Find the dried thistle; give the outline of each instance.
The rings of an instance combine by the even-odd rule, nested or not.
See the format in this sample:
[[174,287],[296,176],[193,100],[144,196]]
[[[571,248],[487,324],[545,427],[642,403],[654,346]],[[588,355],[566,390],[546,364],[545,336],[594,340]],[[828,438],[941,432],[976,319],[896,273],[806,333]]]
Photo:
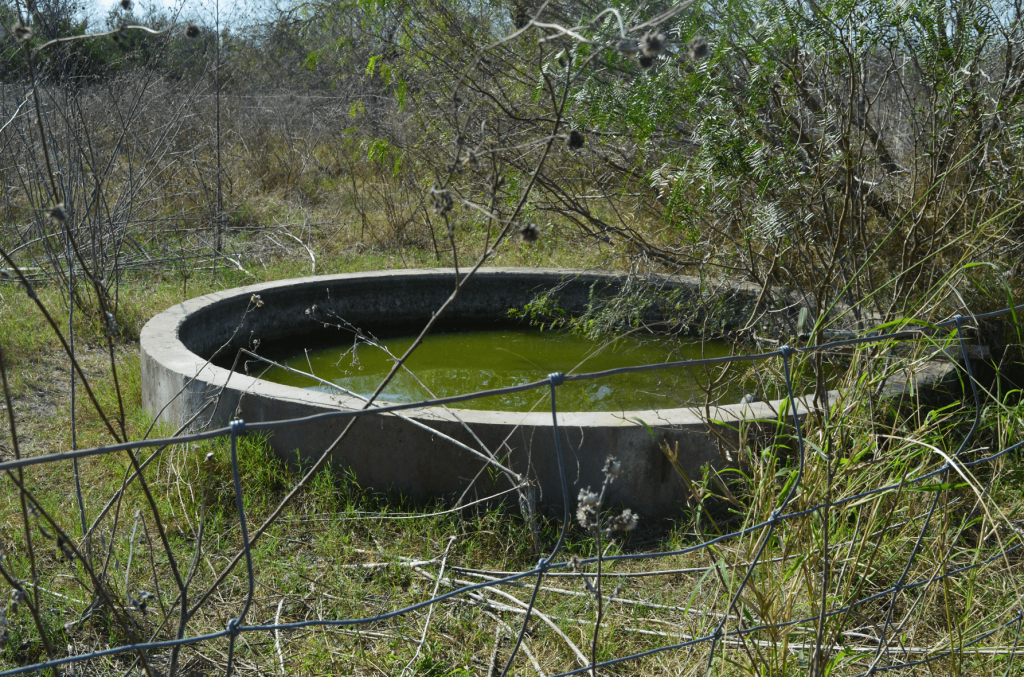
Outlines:
[[620,514],[609,519],[608,524],[608,532],[614,532],[618,531],[627,532],[632,530],[637,526],[638,520],[638,516],[629,509],[626,509]]
[[651,31],[644,35],[640,41],[640,50],[645,56],[652,59],[662,54],[668,47],[667,37],[664,33]]
[[591,506],[596,508],[599,502],[600,497],[588,488],[586,489],[581,489],[578,496],[578,500],[581,505]]
[[697,37],[690,41],[687,48],[688,54],[691,60],[695,60],[704,58],[708,56],[710,52],[709,46],[706,39],[702,37]]
[[597,517],[600,499],[599,495],[588,489],[581,489],[578,496],[578,504],[576,516],[580,526],[589,531],[593,529],[597,526]]
[[25,42],[32,38],[32,29],[19,23],[12,28],[11,32],[18,42]]
[[566,139],[567,148],[574,150],[583,147],[585,141],[585,137],[579,130],[572,130],[568,135]]
[[640,67],[644,69],[648,69],[653,66],[654,62],[654,58],[649,57],[640,55],[637,60]]
[[200,37],[201,33],[201,29],[195,24],[190,22],[187,25],[184,32],[187,38],[194,39]]
[[635,40],[627,39],[619,39],[614,46],[615,50],[621,54],[631,57],[637,54],[639,50],[638,44]]
[[56,222],[63,223],[66,221],[67,217],[63,203],[59,203],[47,211],[47,215]]
[[146,616],[149,600],[156,598],[154,594],[140,589],[138,599],[134,598],[129,592],[129,599],[132,605],[144,615]]
[[433,186],[430,191],[432,203],[435,210],[439,215],[444,216],[453,210],[454,202],[449,191],[438,186]]
[[257,307],[261,307],[265,304],[261,299],[260,295],[256,294],[253,294],[250,299],[250,303]]
[[527,223],[520,228],[519,233],[522,240],[527,243],[532,243],[538,240],[540,235],[540,229],[535,223]]
[[26,593],[22,590],[12,590],[10,597],[11,598],[10,605],[10,613],[12,616],[16,614],[20,605],[27,597]]
[[621,464],[614,456],[609,456],[606,460],[603,470],[606,479],[606,483],[610,483],[617,478],[621,471]]

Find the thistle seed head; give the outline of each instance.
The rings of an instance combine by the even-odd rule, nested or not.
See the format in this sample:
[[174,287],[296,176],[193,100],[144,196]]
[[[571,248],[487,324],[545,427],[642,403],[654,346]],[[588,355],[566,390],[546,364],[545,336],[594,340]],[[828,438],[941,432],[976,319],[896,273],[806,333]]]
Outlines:
[[432,203],[435,210],[439,215],[443,216],[449,213],[454,208],[454,203],[449,191],[438,186],[433,186],[430,191]]
[[140,590],[139,593],[140,609],[145,615],[146,611],[148,600],[156,599],[154,594],[144,590]]
[[26,593],[22,590],[12,590],[10,597],[11,599],[9,607],[11,616],[16,614],[20,605],[27,597]]
[[519,233],[522,240],[528,243],[532,243],[538,240],[540,235],[540,229],[535,223],[527,223],[520,228]]
[[32,29],[19,23],[12,28],[11,32],[18,42],[24,42],[29,40],[32,36]]
[[638,516],[630,510],[626,508],[620,515],[614,516],[609,520],[608,524],[610,532],[618,531],[627,532],[633,530],[636,526],[638,522]]
[[710,50],[706,39],[702,37],[697,37],[689,42],[687,50],[691,60],[696,60],[708,57]]
[[581,504],[578,508],[576,514],[577,520],[581,527],[587,530],[591,529],[596,525],[597,510],[592,506]]
[[608,457],[603,468],[603,472],[608,482],[614,481],[619,475],[621,471],[621,463],[614,457]]
[[641,38],[640,45],[640,49],[644,56],[651,58],[661,55],[668,47],[667,37],[664,33],[651,31],[646,34]]
[[201,30],[196,24],[189,22],[185,29],[185,37],[192,39],[198,38],[201,34]]
[[652,67],[654,63],[654,59],[650,57],[644,56],[639,56],[637,61],[641,68],[648,69]]
[[615,50],[619,53],[631,57],[637,53],[639,49],[638,43],[634,40],[624,38],[617,41],[615,45]]
[[574,150],[583,147],[585,141],[585,137],[579,130],[572,130],[568,135],[566,141],[568,148]]

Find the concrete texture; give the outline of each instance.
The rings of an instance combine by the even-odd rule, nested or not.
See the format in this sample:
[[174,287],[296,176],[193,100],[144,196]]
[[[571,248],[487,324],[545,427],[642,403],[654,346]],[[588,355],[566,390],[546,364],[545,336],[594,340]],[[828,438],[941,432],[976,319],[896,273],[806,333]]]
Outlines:
[[[390,271],[295,279],[235,289],[200,297],[171,308],[148,322],[141,335],[143,405],[153,414],[177,427],[207,406],[198,423],[223,426],[235,415],[247,421],[277,421],[344,409],[362,408],[359,400],[275,384],[245,375],[240,358],[234,371],[229,370],[239,348],[293,341],[304,348],[338,335],[306,313],[315,305],[321,316],[329,312],[375,334],[419,330],[454,288],[454,271],[442,269]],[[333,466],[350,469],[361,486],[421,500],[439,496],[483,497],[511,486],[507,477],[486,468],[482,459],[441,436],[446,436],[499,459],[533,486],[535,499],[547,510],[560,509],[562,502],[550,411],[523,413],[433,408],[362,417],[332,455]],[[572,506],[581,487],[599,488],[606,456],[613,455],[623,464],[620,477],[610,486],[610,501],[650,517],[671,514],[684,504],[686,488],[659,447],[663,441],[679,449],[678,461],[691,477],[699,477],[705,467],[724,469],[740,435],[765,435],[777,428],[782,401],[710,408],[610,413],[559,413],[559,420]],[[508,309],[522,307],[538,293],[556,288],[560,306],[573,313],[583,312],[592,293],[613,294],[623,282],[617,275],[563,270],[483,269],[465,285],[457,302],[445,314],[439,328],[508,326]],[[269,440],[276,453],[290,462],[311,463],[336,439],[348,420],[336,419],[278,428]],[[760,290],[753,285],[736,285],[722,291],[720,307],[745,319]],[[674,277],[666,283],[696,298],[706,295],[696,278]],[[263,306],[252,303],[257,294]]]

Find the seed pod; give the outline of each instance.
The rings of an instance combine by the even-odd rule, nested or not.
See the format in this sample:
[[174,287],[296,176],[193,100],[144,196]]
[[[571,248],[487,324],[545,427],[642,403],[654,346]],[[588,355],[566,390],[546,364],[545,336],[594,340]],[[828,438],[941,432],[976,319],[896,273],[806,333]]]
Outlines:
[[50,218],[55,221],[61,223],[65,222],[67,218],[63,203],[59,203],[51,208],[47,213]]
[[632,57],[632,56],[636,55],[639,49],[638,43],[634,40],[628,39],[619,39],[615,45],[615,50],[621,54]]
[[532,243],[539,239],[540,233],[539,227],[535,224],[531,223],[527,223],[520,228],[519,233],[522,240],[528,243]]
[[434,186],[430,191],[431,195],[432,204],[435,210],[439,215],[444,216],[450,212],[453,208],[454,204],[453,200],[449,191],[438,186]]
[[138,600],[132,600],[135,607],[144,615],[146,615],[149,600],[155,599],[155,595],[147,591],[140,590]]
[[620,515],[614,516],[609,520],[609,532],[620,531],[625,532],[633,530],[636,526],[638,522],[638,516],[630,510],[626,508]]
[[25,600],[27,596],[23,590],[12,590],[10,597],[11,598],[10,605],[10,613],[12,616],[16,614],[21,603],[21,602]]
[[621,463],[615,457],[608,457],[603,468],[603,472],[608,482],[610,482],[617,478],[621,471]]
[[668,45],[667,38],[664,33],[651,31],[644,35],[641,39],[640,44],[640,48],[644,56],[651,58],[657,57],[667,49]]
[[706,39],[702,37],[697,37],[690,41],[687,49],[690,59],[695,60],[705,58],[711,53]]

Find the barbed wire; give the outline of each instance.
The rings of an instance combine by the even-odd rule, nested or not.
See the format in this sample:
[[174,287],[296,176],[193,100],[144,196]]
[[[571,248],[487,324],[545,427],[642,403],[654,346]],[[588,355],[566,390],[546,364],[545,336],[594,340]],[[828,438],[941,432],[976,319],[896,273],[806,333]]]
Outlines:
[[[935,477],[947,478],[951,471],[963,474],[966,469],[988,464],[1024,446],[1024,439],[977,460],[959,459],[980,427],[982,405],[964,333],[964,324],[1024,312],[1024,304],[968,317],[957,315],[945,321],[886,334],[872,334],[801,347],[782,346],[766,353],[660,363],[569,375],[558,372],[531,383],[409,403],[377,405],[364,409],[339,411],[275,421],[247,422],[236,418],[226,427],[166,438],[147,439],[0,462],[0,467],[22,492],[27,491],[11,472],[32,466],[144,448],[164,447],[227,437],[230,443],[230,460],[236,512],[242,540],[242,556],[245,561],[247,590],[240,611],[222,630],[189,637],[133,643],[40,662],[0,672],[0,676],[24,674],[105,657],[188,646],[228,637],[226,675],[233,674],[235,638],[245,632],[276,632],[316,627],[342,627],[367,625],[402,616],[472,592],[536,578],[515,643],[502,674],[507,674],[523,641],[544,576],[551,571],[595,563],[661,559],[700,551],[724,542],[761,532],[761,539],[752,558],[741,566],[747,569],[712,631],[701,636],[594,663],[550,677],[567,677],[705,643],[709,645],[705,673],[711,672],[719,644],[761,631],[777,631],[846,614],[865,604],[892,596],[872,663],[861,676],[916,667],[950,656],[972,653],[968,650],[1001,630],[1017,625],[1018,631],[1008,655],[1018,654],[1019,629],[1024,621],[1024,605],[1010,619],[950,648],[933,647],[925,658],[894,664],[878,665],[890,651],[892,615],[897,595],[917,590],[922,597],[933,584],[986,566],[1024,548],[1024,540],[1001,548],[999,552],[979,561],[917,580],[907,581],[935,513],[941,491],[936,491],[899,578],[890,587],[812,616],[725,630],[725,626],[761,560],[774,529],[785,522],[889,492],[901,491]],[[552,550],[531,569],[459,587],[414,604],[375,615],[358,618],[320,619],[245,625],[245,617],[252,604],[257,584],[246,519],[238,458],[238,439],[247,432],[272,430],[340,418],[372,416],[545,388],[549,389],[553,433],[562,493],[563,515],[557,540]],[[798,461],[795,477],[767,520],[680,549],[555,561],[565,542],[570,520],[570,497],[558,426],[557,388],[568,382],[604,378],[620,374],[767,360],[781,357],[786,391],[783,400],[791,417]],[[835,350],[844,347],[926,338],[945,328],[953,328],[975,408],[975,416],[957,451],[936,469],[846,497],[787,512],[801,487],[806,459],[800,398],[794,392],[791,361],[795,355]],[[77,546],[68,539],[67,550],[81,557]],[[941,564],[946,567],[953,554],[953,544]],[[904,648],[894,647],[892,653],[910,655]],[[788,412],[779,410],[780,423]]]

